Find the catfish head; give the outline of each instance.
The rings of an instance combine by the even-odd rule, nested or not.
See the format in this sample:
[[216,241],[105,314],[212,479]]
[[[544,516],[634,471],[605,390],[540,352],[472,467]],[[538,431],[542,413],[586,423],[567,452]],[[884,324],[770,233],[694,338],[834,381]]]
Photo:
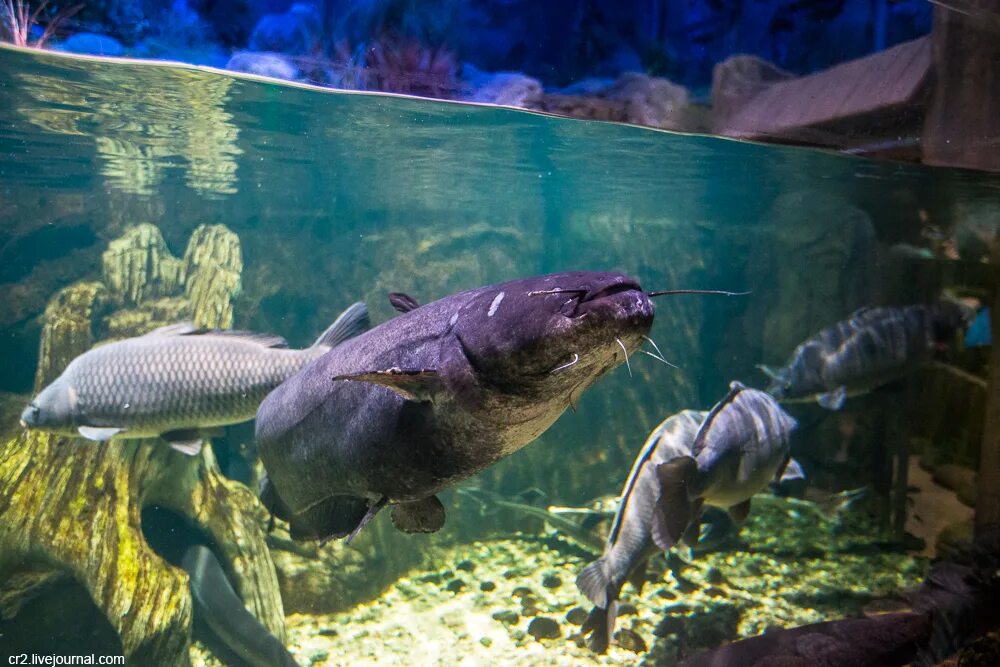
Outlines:
[[519,398],[526,401],[555,400],[566,406],[602,375],[623,363],[641,345],[653,322],[654,305],[635,280],[621,273],[568,272],[519,280],[477,290],[459,311],[452,332],[464,357],[473,371],[480,386],[510,398]]
[[436,365],[432,368],[399,368],[341,377],[384,384],[411,401],[456,402],[481,422],[533,425],[527,430],[540,432],[602,375],[625,362],[637,350],[651,327],[654,313],[652,302],[634,279],[620,273],[568,272],[516,280],[460,293],[423,306],[404,294],[389,295],[394,307],[417,318],[439,318],[449,323],[441,335]]

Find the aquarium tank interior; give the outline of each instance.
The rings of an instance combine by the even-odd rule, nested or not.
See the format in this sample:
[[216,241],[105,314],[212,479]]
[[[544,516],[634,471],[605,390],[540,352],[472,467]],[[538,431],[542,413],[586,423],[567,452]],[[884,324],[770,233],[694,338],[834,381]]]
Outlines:
[[622,665],[708,667],[1000,666],[1000,354],[993,338],[1000,316],[1000,3],[981,0],[0,0],[0,659],[11,665],[318,666]]

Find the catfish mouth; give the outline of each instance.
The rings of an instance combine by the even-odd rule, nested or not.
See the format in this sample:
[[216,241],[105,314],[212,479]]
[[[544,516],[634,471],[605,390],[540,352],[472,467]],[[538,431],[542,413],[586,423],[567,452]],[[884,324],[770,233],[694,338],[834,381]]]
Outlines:
[[573,319],[590,314],[609,316],[613,319],[652,319],[653,311],[652,304],[638,283],[629,279],[622,278],[610,284],[596,286],[584,293],[577,299],[571,301],[567,306],[571,306],[571,311],[562,313]]

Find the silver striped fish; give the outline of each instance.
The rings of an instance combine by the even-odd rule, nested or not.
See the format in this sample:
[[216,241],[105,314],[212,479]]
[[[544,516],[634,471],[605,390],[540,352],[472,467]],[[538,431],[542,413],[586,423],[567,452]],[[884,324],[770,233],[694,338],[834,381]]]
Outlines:
[[77,434],[91,440],[106,441],[117,436],[132,438],[162,437],[176,449],[192,456],[200,451],[203,431],[253,419],[263,398],[278,385],[335,346],[367,329],[370,325],[366,304],[359,302],[346,309],[309,349],[288,349],[286,341],[280,337],[241,331],[195,329],[190,323],[170,325],[141,336],[98,346],[74,359],[57,379],[42,390],[22,413],[21,422],[24,427],[66,434]]
[[750,498],[780,476],[789,460],[789,437],[797,422],[783,411],[771,396],[733,381],[728,394],[708,412],[686,410],[670,417],[649,435],[628,476],[603,555],[585,568],[576,579],[577,586],[595,605],[581,631],[592,634],[588,644],[595,652],[604,653],[613,635],[619,591],[627,580],[641,590],[647,560],[658,551],[668,551],[683,537],[690,530],[697,536],[698,520],[703,504],[727,509],[735,521],[742,522],[749,511]]
[[958,302],[943,300],[933,304],[898,307],[869,307],[858,310],[848,318],[822,330],[799,345],[785,366],[779,369],[762,365],[758,367],[772,379],[767,391],[780,400],[816,400],[823,408],[839,410],[848,396],[862,394],[908,373],[921,364],[931,360],[936,348],[947,343],[961,327],[966,326],[973,314],[969,308]]

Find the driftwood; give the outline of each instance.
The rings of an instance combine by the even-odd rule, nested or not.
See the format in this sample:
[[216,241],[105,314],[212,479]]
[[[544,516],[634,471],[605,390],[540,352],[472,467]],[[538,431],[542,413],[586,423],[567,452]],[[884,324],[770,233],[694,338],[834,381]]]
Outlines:
[[[275,570],[265,542],[265,512],[248,488],[223,477],[208,446],[197,457],[186,457],[157,440],[85,443],[63,436],[31,431],[0,444],[0,615],[7,618],[17,613],[21,601],[34,590],[68,575],[81,583],[118,634],[129,664],[187,665],[193,613],[186,572],[165,562],[147,543],[141,528],[141,509],[156,504],[179,514],[208,535],[250,611],[280,640],[285,637],[282,605]],[[240,258],[238,238],[224,227],[201,227],[194,235],[184,263],[169,256],[158,230],[148,224],[133,228],[106,252],[104,281],[72,285],[55,296],[46,311],[37,381],[40,387],[58,375],[69,360],[90,348],[100,328],[120,334],[122,321],[146,329],[164,322],[153,321],[158,311],[142,299],[170,300],[169,316],[192,316],[200,326],[229,325],[232,316],[231,301],[239,287]],[[120,310],[105,315],[116,304]]]

